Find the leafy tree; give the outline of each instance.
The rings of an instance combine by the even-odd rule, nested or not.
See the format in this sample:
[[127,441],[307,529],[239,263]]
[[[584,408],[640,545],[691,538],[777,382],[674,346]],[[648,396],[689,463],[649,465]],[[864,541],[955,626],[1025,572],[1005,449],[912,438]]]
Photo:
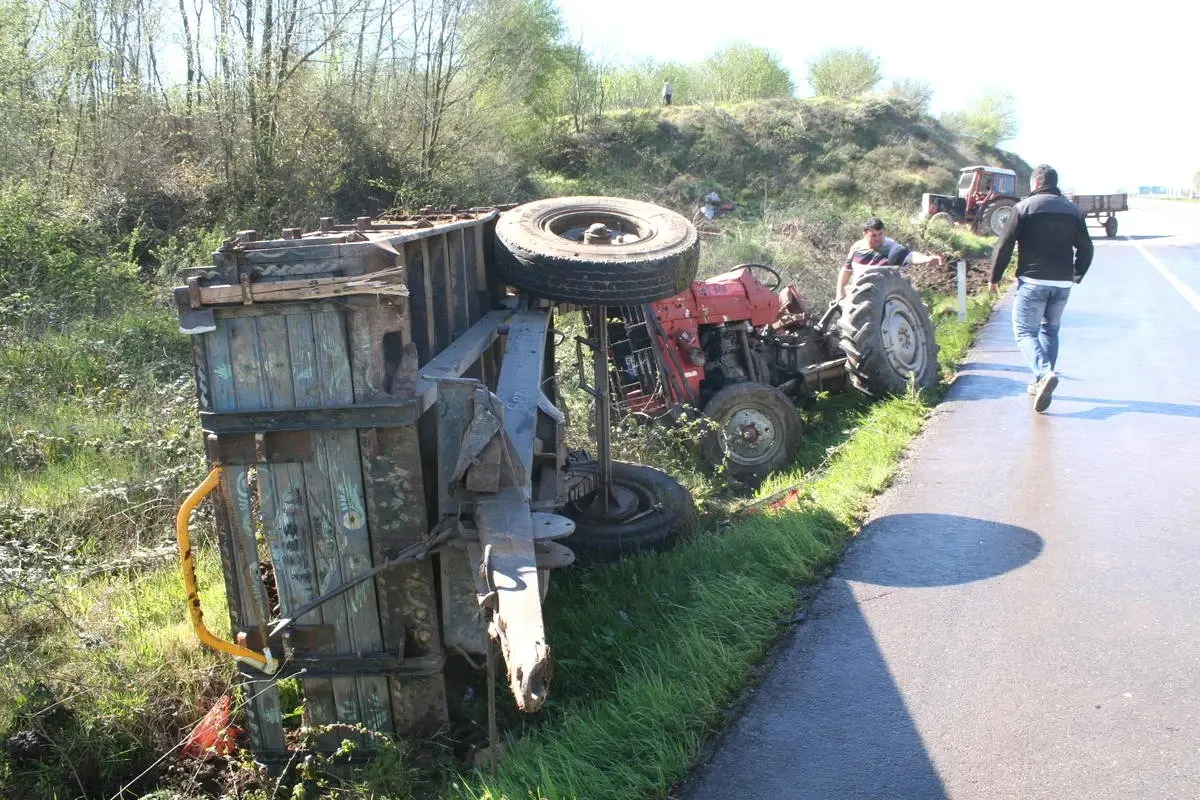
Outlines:
[[1012,95],[996,89],[987,89],[962,111],[943,114],[942,121],[946,126],[962,134],[976,139],[985,145],[993,147],[1014,137],[1018,129],[1015,101]]
[[789,96],[794,92],[794,86],[790,75],[780,62],[776,54],[764,48],[740,42],[731,45],[710,55],[701,66],[706,98],[714,102],[735,102],[754,99]]
[[914,79],[901,79],[893,82],[887,93],[891,97],[910,103],[914,108],[922,113],[927,113],[934,89],[926,82]]
[[862,48],[827,50],[809,65],[808,74],[809,83],[816,95],[832,97],[845,100],[857,97],[873,89],[882,79],[879,59]]

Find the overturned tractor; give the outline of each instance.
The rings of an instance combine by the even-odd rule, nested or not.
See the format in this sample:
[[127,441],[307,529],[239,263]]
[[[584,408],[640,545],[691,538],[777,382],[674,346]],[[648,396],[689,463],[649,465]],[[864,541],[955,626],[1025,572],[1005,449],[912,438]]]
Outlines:
[[[872,397],[903,392],[909,385],[931,388],[938,380],[937,346],[930,314],[912,283],[894,266],[858,269],[841,303],[832,303],[818,318],[793,286],[783,286],[780,273],[765,264],[741,264],[722,274],[692,284],[682,292],[658,301],[622,305],[603,319],[585,311],[588,333],[609,341],[610,395],[615,409],[645,422],[673,422],[687,409],[698,410],[717,424],[701,441],[702,453],[711,464],[725,464],[731,477],[751,481],[789,464],[802,437],[797,407],[821,391],[843,391],[850,386]],[[621,228],[600,235],[615,241]]]

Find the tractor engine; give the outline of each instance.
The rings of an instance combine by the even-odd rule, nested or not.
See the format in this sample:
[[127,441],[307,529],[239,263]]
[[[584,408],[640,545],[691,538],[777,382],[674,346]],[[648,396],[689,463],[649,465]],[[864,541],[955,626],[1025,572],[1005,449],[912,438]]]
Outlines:
[[[742,265],[708,280],[694,282],[687,291],[642,307],[622,307],[620,330],[610,323],[611,348],[618,368],[614,374],[615,399],[635,413],[656,416],[685,402],[702,407],[715,393],[732,384],[752,382],[778,387],[787,394],[800,395],[812,388],[812,380],[804,380],[815,366],[841,357],[834,339],[819,328],[798,292],[791,286],[781,288],[778,273],[762,265]],[[753,275],[754,269],[766,270],[777,278],[775,287],[766,286]],[[836,378],[843,373],[840,366],[827,371]]]

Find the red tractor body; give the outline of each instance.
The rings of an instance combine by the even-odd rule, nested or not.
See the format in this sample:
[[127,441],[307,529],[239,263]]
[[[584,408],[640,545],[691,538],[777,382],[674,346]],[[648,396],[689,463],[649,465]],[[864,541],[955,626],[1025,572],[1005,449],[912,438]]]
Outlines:
[[943,219],[947,221],[968,224],[978,233],[999,235],[1011,215],[1012,208],[1020,198],[1017,193],[1017,176],[1013,170],[988,166],[972,166],[961,169],[956,196],[925,193],[922,198],[921,215],[925,218]]

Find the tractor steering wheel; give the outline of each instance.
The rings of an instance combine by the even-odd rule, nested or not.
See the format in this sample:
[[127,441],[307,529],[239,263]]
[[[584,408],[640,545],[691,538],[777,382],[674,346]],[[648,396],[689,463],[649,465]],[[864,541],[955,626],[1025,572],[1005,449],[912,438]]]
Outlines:
[[772,285],[768,287],[770,291],[775,292],[782,286],[782,277],[780,273],[772,267],[763,264],[753,263],[744,263],[734,266],[731,271],[743,268],[748,268],[752,270],[756,269],[760,269],[769,273],[774,277],[775,281]]

